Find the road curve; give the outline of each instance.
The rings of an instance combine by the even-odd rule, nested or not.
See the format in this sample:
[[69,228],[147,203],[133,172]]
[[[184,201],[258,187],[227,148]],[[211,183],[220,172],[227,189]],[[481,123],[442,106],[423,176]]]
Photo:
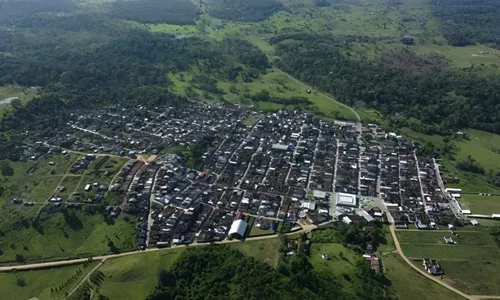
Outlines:
[[476,300],[475,296],[468,295],[453,287],[437,278],[433,276],[421,269],[417,267],[406,257],[401,248],[398,238],[396,234],[394,225],[390,225],[390,229],[394,242],[396,249],[399,254],[410,267],[422,275],[442,286],[459,295],[466,299]]
[[[105,255],[92,257],[92,260],[96,261],[100,261],[143,253],[158,251],[167,251],[180,248],[189,247],[205,246],[213,244],[224,244],[239,243],[249,241],[253,241],[269,239],[279,237],[278,233],[273,235],[261,236],[249,238],[243,241],[239,240],[225,240],[220,242],[208,243],[195,243],[187,245],[182,245],[166,248],[150,248],[143,251],[138,250],[116,254]],[[89,258],[81,258],[77,259],[73,259],[40,263],[6,266],[0,267],[0,272],[19,271],[59,267],[77,264],[81,264],[89,260]],[[288,235],[311,231],[317,227],[313,225],[307,225],[304,229],[297,231],[284,234]]]

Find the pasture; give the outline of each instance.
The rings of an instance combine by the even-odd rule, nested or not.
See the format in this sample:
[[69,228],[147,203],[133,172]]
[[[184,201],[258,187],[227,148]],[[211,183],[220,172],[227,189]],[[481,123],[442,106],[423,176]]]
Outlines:
[[[91,270],[99,263],[92,262],[85,265],[75,265],[56,268],[37,270],[0,273],[0,289],[2,292],[2,299],[28,299],[35,297],[41,300],[56,300],[65,298],[65,292],[71,291],[86,275]],[[58,292],[52,292],[50,291],[58,287]]]
[[500,214],[500,196],[488,196],[465,194],[461,194],[461,198],[458,201],[466,206],[471,210],[472,214],[482,214],[487,215],[496,214]]
[[67,209],[63,211],[52,211],[43,214],[37,227],[33,222],[37,214],[39,207],[24,207],[11,213],[11,217],[2,221],[0,225],[2,236],[0,263],[13,263],[39,261],[46,261],[56,259],[82,257],[111,253],[113,249],[107,245],[110,240],[119,251],[129,251],[135,249],[135,220],[125,221],[122,217],[107,223],[101,214],[89,211],[85,207],[83,210]]
[[[440,264],[446,275],[446,282],[466,293],[472,294],[493,295],[497,295],[500,291],[500,285],[491,274],[495,273],[500,264],[499,256],[500,252],[499,246],[495,242],[493,238],[484,227],[473,227],[456,230],[458,236],[452,235],[448,230],[430,231],[407,231],[399,230],[397,233],[402,249],[406,256],[414,260],[414,264],[419,268],[422,268],[421,258],[429,258],[436,259]],[[448,236],[452,237],[456,244],[446,244],[443,237]]]
[[100,288],[100,293],[112,299],[144,299],[153,291],[158,279],[158,272],[162,269],[169,270],[175,261],[184,250],[182,248],[153,252],[146,252],[130,256],[108,260],[98,269],[105,274],[106,277]]
[[430,300],[439,299],[462,300],[463,298],[423,276],[412,269],[407,265],[399,255],[392,253],[382,256],[384,267],[385,276],[392,282],[388,288],[389,294],[395,296],[399,299],[412,300]]

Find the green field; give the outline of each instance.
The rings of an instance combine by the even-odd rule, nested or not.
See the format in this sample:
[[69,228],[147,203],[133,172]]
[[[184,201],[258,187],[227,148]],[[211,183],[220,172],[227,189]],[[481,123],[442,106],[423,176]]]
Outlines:
[[469,154],[482,166],[487,170],[496,170],[500,169],[500,136],[498,135],[482,131],[474,130],[468,130],[464,132],[469,133],[470,137],[468,140],[457,141],[456,143],[458,150],[456,155],[458,159],[465,159]]
[[[402,249],[406,256],[413,259],[415,264],[418,268],[422,268],[421,261],[422,258],[430,258],[438,260],[442,267],[446,275],[446,281],[455,287],[466,293],[473,294],[498,295],[500,288],[500,284],[491,276],[500,264],[499,256],[500,250],[498,246],[484,227],[471,227],[470,229],[458,230],[458,236],[451,235],[449,231],[397,231],[398,236]],[[443,236],[451,236],[457,244],[451,245],[445,244]]]
[[[277,69],[271,69],[267,74],[261,75],[255,80],[251,82],[246,82],[239,80],[237,82],[219,81],[217,85],[219,89],[224,90],[224,95],[210,95],[215,98],[221,97],[230,102],[250,106],[252,102],[249,97],[264,90],[269,92],[270,96],[286,99],[294,97],[304,97],[313,103],[310,109],[313,112],[321,112],[327,118],[333,119],[338,118],[350,120],[356,120],[356,116],[349,110],[324,94],[290,77],[285,73]],[[174,85],[172,88],[173,91],[181,94],[186,93],[186,89],[190,87],[200,95],[206,95],[206,93],[194,87],[189,83],[198,72],[195,67],[192,71],[175,74],[169,74],[169,78],[173,81]],[[294,104],[289,106],[268,102],[259,102],[255,104],[257,109],[266,110],[277,110],[283,108],[293,108]],[[307,93],[308,88],[312,90],[312,93]]]
[[483,214],[487,215],[496,214],[500,214],[500,196],[486,196],[466,194],[461,194],[461,198],[458,200],[463,207],[467,207],[471,210],[472,214]]
[[451,234],[450,231],[441,230],[439,231],[399,231],[397,232],[400,244],[402,245],[407,244],[418,244],[441,245],[447,245],[445,242],[443,237],[450,236],[458,243],[455,245],[450,246],[471,245],[476,245],[480,246],[484,245],[489,246],[495,246],[489,234],[485,232],[479,231],[466,231],[458,230],[459,236],[457,237]]
[[63,258],[86,257],[99,254],[112,253],[107,242],[111,240],[119,250],[128,251],[135,249],[135,222],[132,220],[128,222],[120,218],[109,224],[105,222],[103,217],[99,214],[90,214],[82,211],[68,210],[67,216],[60,212],[44,216],[40,222],[40,226],[36,228],[32,225],[32,221],[36,215],[38,208],[36,207],[24,208],[13,212],[8,220],[3,220],[0,225],[3,235],[0,247],[3,253],[0,257],[0,263],[11,263],[22,260],[29,261],[42,261]]
[[269,239],[239,243],[230,244],[230,247],[236,249],[245,255],[252,257],[258,260],[271,265],[276,266],[279,259],[279,250],[281,249],[282,245],[278,238],[269,238]]
[[[396,299],[413,300],[456,299],[462,300],[463,298],[423,276],[418,273],[405,263],[405,262],[398,254],[388,254],[382,257],[385,274],[391,283],[388,289],[390,295],[397,297]],[[417,263],[417,267],[421,267],[421,263]]]
[[4,203],[14,197],[25,199],[31,201],[38,201],[43,202],[47,200],[58,186],[59,182],[72,164],[78,157],[74,155],[68,160],[64,159],[63,156],[57,154],[49,157],[38,159],[36,162],[31,160],[27,162],[21,162],[3,161],[2,163],[8,165],[13,170],[13,174],[0,174],[0,182],[5,189],[4,193],[0,196],[0,203]]
[[100,288],[100,293],[112,299],[144,299],[153,291],[158,279],[158,272],[162,269],[168,270],[183,251],[183,247],[178,249],[171,249],[163,251],[143,253],[116,259],[108,260],[98,269],[107,276]]
[[[347,290],[351,288],[350,278],[355,271],[355,262],[361,259],[361,256],[339,244],[315,244],[313,243],[310,250],[310,262],[314,268],[319,274],[323,273],[328,275],[332,275],[341,283],[343,288]],[[322,254],[328,254],[329,258],[328,260],[322,259]]]
[[[33,297],[37,297],[41,300],[65,299],[65,292],[71,291],[85,276],[92,269],[99,263],[93,262],[84,267],[83,265],[77,265],[41,270],[0,273],[0,289],[2,292],[2,299],[29,299]],[[67,284],[65,284],[70,277],[77,274],[78,269],[82,272],[79,274]],[[51,290],[62,285],[65,285],[60,291],[51,293]],[[25,286],[20,286],[21,281],[24,281]]]

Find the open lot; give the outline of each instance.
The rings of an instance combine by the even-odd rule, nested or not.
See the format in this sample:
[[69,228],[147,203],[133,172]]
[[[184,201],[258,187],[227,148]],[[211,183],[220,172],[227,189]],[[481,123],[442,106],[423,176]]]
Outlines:
[[500,214],[500,196],[486,196],[476,195],[462,194],[459,200],[460,203],[463,204],[469,208],[473,214],[483,214],[487,215],[496,214]]

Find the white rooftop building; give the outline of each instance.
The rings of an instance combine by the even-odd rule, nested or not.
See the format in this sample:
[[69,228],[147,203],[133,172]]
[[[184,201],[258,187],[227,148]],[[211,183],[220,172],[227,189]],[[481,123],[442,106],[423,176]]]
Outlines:
[[229,231],[228,235],[231,236],[235,237],[240,238],[244,237],[248,224],[244,221],[240,219],[237,220],[233,222]]
[[337,206],[345,206],[356,207],[358,206],[357,197],[357,196],[353,194],[343,193],[337,193]]

